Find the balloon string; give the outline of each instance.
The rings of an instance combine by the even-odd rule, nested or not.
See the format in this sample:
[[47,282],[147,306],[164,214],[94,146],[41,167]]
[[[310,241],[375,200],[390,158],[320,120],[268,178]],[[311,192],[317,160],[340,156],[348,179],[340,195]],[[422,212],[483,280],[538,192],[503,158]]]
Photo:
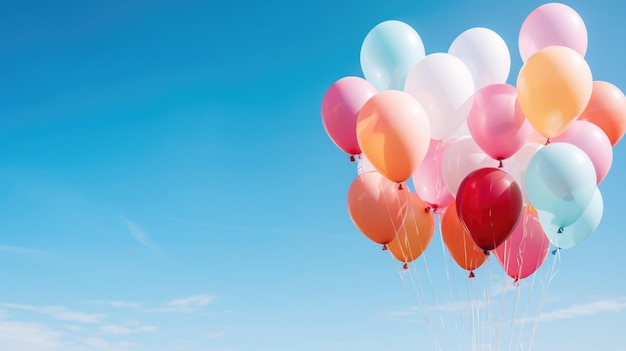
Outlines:
[[[437,216],[438,220],[438,232],[441,244],[442,253],[442,257],[448,283],[448,290],[450,294],[450,300],[452,305],[453,313],[456,317],[457,313],[457,305],[454,298],[453,293],[453,288],[451,282],[454,284],[454,288],[456,291],[458,297],[458,289],[456,285],[456,281],[453,275],[451,280],[450,273],[455,274],[453,269],[448,270],[448,265],[446,261],[446,248],[441,231],[441,217]],[[455,317],[454,321],[456,334],[460,336],[458,323]],[[465,330],[464,323],[461,315],[461,323],[464,331]]]

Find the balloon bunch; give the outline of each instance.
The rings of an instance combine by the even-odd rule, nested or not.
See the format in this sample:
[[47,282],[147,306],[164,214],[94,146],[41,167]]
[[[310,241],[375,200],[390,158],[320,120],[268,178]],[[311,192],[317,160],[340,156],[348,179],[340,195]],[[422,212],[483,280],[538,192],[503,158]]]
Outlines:
[[[494,253],[507,275],[520,280],[534,273],[547,256],[550,244],[563,249],[579,244],[595,231],[602,217],[603,201],[598,186],[611,168],[613,148],[626,132],[626,96],[612,83],[593,80],[591,70],[584,57],[587,47],[587,31],[581,16],[569,6],[557,2],[539,6],[527,16],[519,32],[519,51],[523,62],[515,85],[507,84],[511,63],[508,46],[496,32],[486,28],[472,28],[460,34],[445,53],[426,54],[421,38],[409,24],[393,20],[380,23],[367,34],[361,48],[360,61],[364,78],[352,76],[341,78],[329,87],[323,99],[321,112],[323,125],[330,139],[353,160],[359,159],[359,173],[348,190],[347,205],[352,222],[365,236],[388,249],[395,258],[406,263],[420,257],[433,237],[436,215],[441,215],[440,228],[445,246],[457,264],[470,272],[481,265],[489,253]],[[406,185],[411,180],[414,192]]]

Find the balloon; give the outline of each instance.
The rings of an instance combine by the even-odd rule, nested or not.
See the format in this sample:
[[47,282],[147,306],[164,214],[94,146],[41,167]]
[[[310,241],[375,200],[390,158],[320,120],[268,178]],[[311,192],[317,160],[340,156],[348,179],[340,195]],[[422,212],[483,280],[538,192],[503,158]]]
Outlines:
[[563,227],[573,224],[581,215],[592,199],[596,186],[596,176],[593,164],[587,155],[579,148],[568,143],[551,143],[538,150],[529,161],[525,176],[525,186],[531,203],[537,210],[549,212],[555,215],[554,224]]
[[403,182],[409,178],[425,157],[430,141],[430,126],[424,110],[419,102],[409,95],[401,91],[389,90],[377,94],[367,101],[359,113],[357,124],[357,139],[362,150],[374,167],[387,178],[395,182]]
[[468,68],[458,57],[445,53],[435,53],[427,56],[416,64],[409,73],[406,79],[404,90],[418,100],[424,107],[431,125],[433,139],[443,140],[453,134],[464,122],[471,107],[474,90],[474,84],[472,75]]
[[460,185],[456,199],[457,212],[459,219],[478,247],[484,250],[492,250],[502,243],[511,233],[518,221],[522,210],[522,196],[520,188],[513,178],[503,170],[495,168],[482,168],[469,174]]
[[568,126],[574,120],[582,113],[590,99],[593,83],[591,70],[583,57],[573,50],[563,46],[552,46],[541,50],[528,59],[519,72],[517,83],[518,100],[522,110],[534,129],[547,138],[552,138],[561,134]]
[[389,20],[378,24],[368,33],[361,47],[360,58],[361,67],[365,78],[373,84],[378,91],[390,89],[402,90],[408,73],[415,64],[426,56],[423,43],[417,32],[409,25],[401,21]]
[[586,120],[599,126],[606,134],[614,147],[621,139],[626,131],[626,99],[623,92],[613,84],[602,81],[594,81],[591,98],[586,108],[578,119],[582,120]]
[[526,119],[517,103],[516,94],[516,88],[508,84],[493,84],[476,91],[472,108],[467,118],[468,127],[473,138],[483,151],[495,160],[502,160],[510,157],[524,145],[533,129]]
[[572,144],[578,147],[588,155],[593,164],[596,175],[596,184],[599,184],[609,172],[613,158],[613,152],[612,145],[608,137],[601,128],[590,122],[577,120],[573,122],[565,132],[551,141],[556,142],[564,142]]
[[494,31],[487,28],[477,27],[466,30],[462,33],[454,40],[447,52],[457,57],[466,64],[473,77],[475,89],[477,90],[489,85],[494,84],[505,83],[509,75],[511,62],[509,50],[505,41]]
[[353,222],[360,231],[371,240],[380,244],[386,244],[392,241],[401,227],[407,212],[408,200],[408,191],[405,186],[399,189],[398,185],[386,179],[377,172],[369,172],[358,175],[349,188],[347,199],[348,211]]
[[424,202],[433,208],[438,209],[447,207],[454,199],[445,183],[443,172],[443,160],[445,152],[452,143],[450,140],[442,141],[432,139],[429,148],[423,161],[413,174],[411,178],[416,192]]
[[495,248],[494,253],[499,263],[503,268],[507,275],[517,280],[526,278],[534,273],[541,265],[544,261],[547,255],[550,246],[550,242],[546,236],[540,222],[536,211],[532,208],[528,207],[524,207],[521,219],[509,237],[499,246]]
[[460,184],[468,174],[478,169],[488,167],[498,167],[498,162],[494,160],[484,153],[471,137],[464,137],[453,141],[444,154],[442,166],[444,179],[446,186],[455,197]]
[[461,223],[458,217],[455,202],[452,202],[444,214],[441,223],[441,230],[442,238],[450,254],[457,264],[463,269],[471,271],[481,266],[487,257],[482,249],[475,244],[470,235]]
[[334,143],[343,151],[349,154],[360,154],[361,152],[356,136],[356,124],[358,113],[367,100],[376,94],[376,90],[372,84],[362,78],[349,76],[342,78],[335,82],[327,91],[323,99],[321,108],[322,122],[326,132]]
[[503,164],[503,169],[513,177],[520,187],[522,191],[524,205],[530,205],[531,203],[526,191],[525,182],[525,176],[527,167],[530,160],[533,156],[533,155],[544,145],[532,142],[527,142],[520,150],[505,162]]
[[554,222],[554,215],[544,211],[539,211],[539,217],[548,239],[553,245],[559,248],[565,249],[573,247],[579,244],[591,235],[597,228],[601,220],[603,213],[603,199],[600,190],[596,188],[594,195],[590,203],[580,217],[572,224],[566,227],[562,227]]
[[409,193],[408,209],[404,223],[398,233],[396,238],[387,245],[387,246],[393,257],[402,262],[410,262],[418,258],[429,245],[433,237],[435,226],[435,221],[434,214],[428,210],[428,206],[414,193]]
[[522,24],[518,39],[520,54],[524,62],[528,60],[533,54],[542,49],[551,46],[562,46],[570,48],[576,51],[579,55],[584,56],[586,52],[588,43],[588,34],[583,20],[577,12],[569,6],[559,3],[549,3],[539,7],[532,11]]

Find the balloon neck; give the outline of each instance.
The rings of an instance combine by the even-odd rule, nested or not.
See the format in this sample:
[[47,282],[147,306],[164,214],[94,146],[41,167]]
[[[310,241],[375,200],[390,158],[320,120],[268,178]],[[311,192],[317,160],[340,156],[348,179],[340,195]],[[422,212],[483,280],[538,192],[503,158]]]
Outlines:
[[350,155],[349,159],[351,163],[352,162],[355,162],[356,160],[354,155]]
[[556,255],[556,253],[561,249],[558,247],[556,247],[556,249],[551,252],[553,253],[551,254]]
[[409,270],[409,268],[408,263],[404,263],[403,267],[401,268],[405,271]]
[[562,234],[564,230],[564,228],[563,227],[559,227],[558,231],[557,232],[558,234]]
[[518,287],[519,287],[519,278],[516,278],[513,283],[513,286]]
[[499,160],[499,164],[498,168],[503,168],[503,163],[502,159]]
[[490,254],[490,252],[489,251],[485,249],[483,252],[485,256],[489,256]]
[[403,189],[402,183],[398,183],[399,185],[398,189],[400,190],[404,190]]
[[385,244],[382,246],[382,250],[384,251],[388,250],[388,246],[389,245]]
[[436,210],[430,207],[426,207],[425,210],[426,213],[432,212],[430,211],[433,210],[433,212]]
[[469,278],[475,278],[475,275],[473,271],[470,271],[469,276]]
[[550,138],[547,138],[545,145],[549,145],[551,143]]

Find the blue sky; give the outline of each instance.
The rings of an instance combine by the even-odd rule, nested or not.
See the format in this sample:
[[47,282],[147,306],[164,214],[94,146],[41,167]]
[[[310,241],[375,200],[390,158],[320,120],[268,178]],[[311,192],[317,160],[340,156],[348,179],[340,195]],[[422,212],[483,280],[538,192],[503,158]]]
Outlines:
[[[403,20],[418,30],[428,53],[446,51],[453,39],[468,27],[484,26],[497,31],[508,44],[513,63],[509,80],[513,85],[521,63],[517,49],[517,34],[525,15],[544,2],[452,1],[326,2],[240,2],[162,1],[52,2],[8,0],[0,5],[0,351],[95,350],[181,350],[202,351],[305,350],[472,349],[458,330],[469,326],[461,308],[445,309],[450,281],[461,281],[455,290],[491,302],[488,316],[476,317],[475,327],[495,324],[506,331],[475,338],[474,348],[500,334],[507,349],[521,349],[506,336],[518,334],[526,348],[530,339],[515,321],[538,316],[533,310],[522,315],[521,301],[542,299],[542,313],[532,340],[533,350],[626,350],[626,279],[622,215],[626,158],[623,142],[615,146],[612,170],[600,186],[605,202],[604,217],[596,233],[581,245],[549,258],[536,279],[511,290],[494,260],[468,288],[464,273],[442,258],[441,243],[436,240],[422,260],[407,273],[398,272],[401,265],[359,233],[350,220],[344,202],[357,168],[329,140],[321,124],[320,107],[325,90],[341,76],[360,75],[359,48],[369,29],[387,19]],[[623,3],[617,1],[567,2],[582,15],[589,33],[588,61],[594,76],[626,90]],[[415,278],[437,291],[433,297],[411,288]],[[426,304],[434,322],[419,317]],[[500,304],[506,307],[505,323],[499,323]],[[510,307],[521,304],[515,316],[509,317]]]

